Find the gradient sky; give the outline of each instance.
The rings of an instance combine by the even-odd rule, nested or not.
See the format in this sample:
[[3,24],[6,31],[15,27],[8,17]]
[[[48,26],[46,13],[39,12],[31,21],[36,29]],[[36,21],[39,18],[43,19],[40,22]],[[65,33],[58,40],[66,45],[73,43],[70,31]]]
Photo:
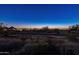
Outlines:
[[38,4],[31,4],[27,5],[29,4],[24,5],[20,4],[22,5],[14,4],[16,5],[12,5],[8,4],[10,5],[2,4],[4,5],[0,5],[0,22],[1,22],[12,25],[19,26],[26,26],[30,24],[33,26],[45,26],[43,25],[48,26],[64,26],[68,25],[66,26],[73,24],[78,24],[79,22],[79,5],[75,4],[77,5],[65,5],[67,4],[63,5],[65,4],[59,4],[61,5],[57,4],[48,4],[50,5],[46,4],[48,5],[44,4],[40,5],[42,4],[38,5],[40,4],[36,5]]

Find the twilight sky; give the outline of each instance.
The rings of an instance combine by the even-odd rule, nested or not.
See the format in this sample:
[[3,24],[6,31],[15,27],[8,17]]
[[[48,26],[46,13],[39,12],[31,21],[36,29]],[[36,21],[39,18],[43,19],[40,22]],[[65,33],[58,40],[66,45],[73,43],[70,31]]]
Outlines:
[[30,5],[26,4],[25,5],[23,4],[17,4],[13,5],[9,4],[5,5],[7,4],[2,4],[4,5],[0,5],[0,22],[1,22],[12,25],[16,26],[25,27],[30,25],[34,27],[36,27],[40,26],[38,27],[43,26],[54,26],[52,27],[61,26],[63,27],[64,26],[68,26],[72,24],[79,24],[79,5],[75,4],[77,5],[73,5],[69,4],[71,5],[67,4],[69,5],[65,4],[66,5],[62,4],[46,4],[48,5],[44,4],[39,4],[41,5],[37,4],[28,4]]

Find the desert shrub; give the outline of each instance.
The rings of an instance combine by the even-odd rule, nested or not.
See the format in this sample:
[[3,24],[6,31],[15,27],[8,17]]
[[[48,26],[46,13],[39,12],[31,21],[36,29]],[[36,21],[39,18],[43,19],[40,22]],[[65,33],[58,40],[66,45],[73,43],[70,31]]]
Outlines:
[[67,50],[66,55],[74,55],[74,51],[72,49],[68,49],[70,50]]
[[76,35],[74,34],[69,34],[68,33],[67,38],[70,40],[68,41],[79,42],[79,40],[78,40]]
[[38,55],[56,55],[61,54],[59,48],[54,45],[42,45],[44,46],[39,45],[37,46],[33,49],[33,53],[31,54]]

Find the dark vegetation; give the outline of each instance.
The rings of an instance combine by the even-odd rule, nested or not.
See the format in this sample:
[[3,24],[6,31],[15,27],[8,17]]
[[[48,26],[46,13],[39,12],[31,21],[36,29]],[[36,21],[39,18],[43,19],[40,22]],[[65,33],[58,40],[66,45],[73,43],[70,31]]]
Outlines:
[[6,55],[72,55],[79,54],[79,47],[78,49],[79,45],[79,25],[75,25],[71,26],[67,29],[50,29],[47,27],[45,27],[41,29],[32,29],[26,30],[28,29],[22,29],[21,31],[16,28],[12,26],[10,27],[4,26],[4,24],[2,23],[0,23],[0,54],[3,55],[3,54]]

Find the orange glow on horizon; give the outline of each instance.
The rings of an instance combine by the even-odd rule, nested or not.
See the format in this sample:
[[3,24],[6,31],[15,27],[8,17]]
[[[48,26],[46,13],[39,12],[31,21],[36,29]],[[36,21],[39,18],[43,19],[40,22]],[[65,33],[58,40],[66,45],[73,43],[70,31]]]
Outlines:
[[63,26],[59,25],[50,26],[42,25],[38,25],[34,26],[36,25],[27,26],[23,25],[25,26],[16,26],[16,28],[21,29],[25,28],[28,29],[41,29],[45,27],[48,27],[50,29],[57,29],[55,28],[60,29],[68,29],[69,26],[67,26],[61,25]]

